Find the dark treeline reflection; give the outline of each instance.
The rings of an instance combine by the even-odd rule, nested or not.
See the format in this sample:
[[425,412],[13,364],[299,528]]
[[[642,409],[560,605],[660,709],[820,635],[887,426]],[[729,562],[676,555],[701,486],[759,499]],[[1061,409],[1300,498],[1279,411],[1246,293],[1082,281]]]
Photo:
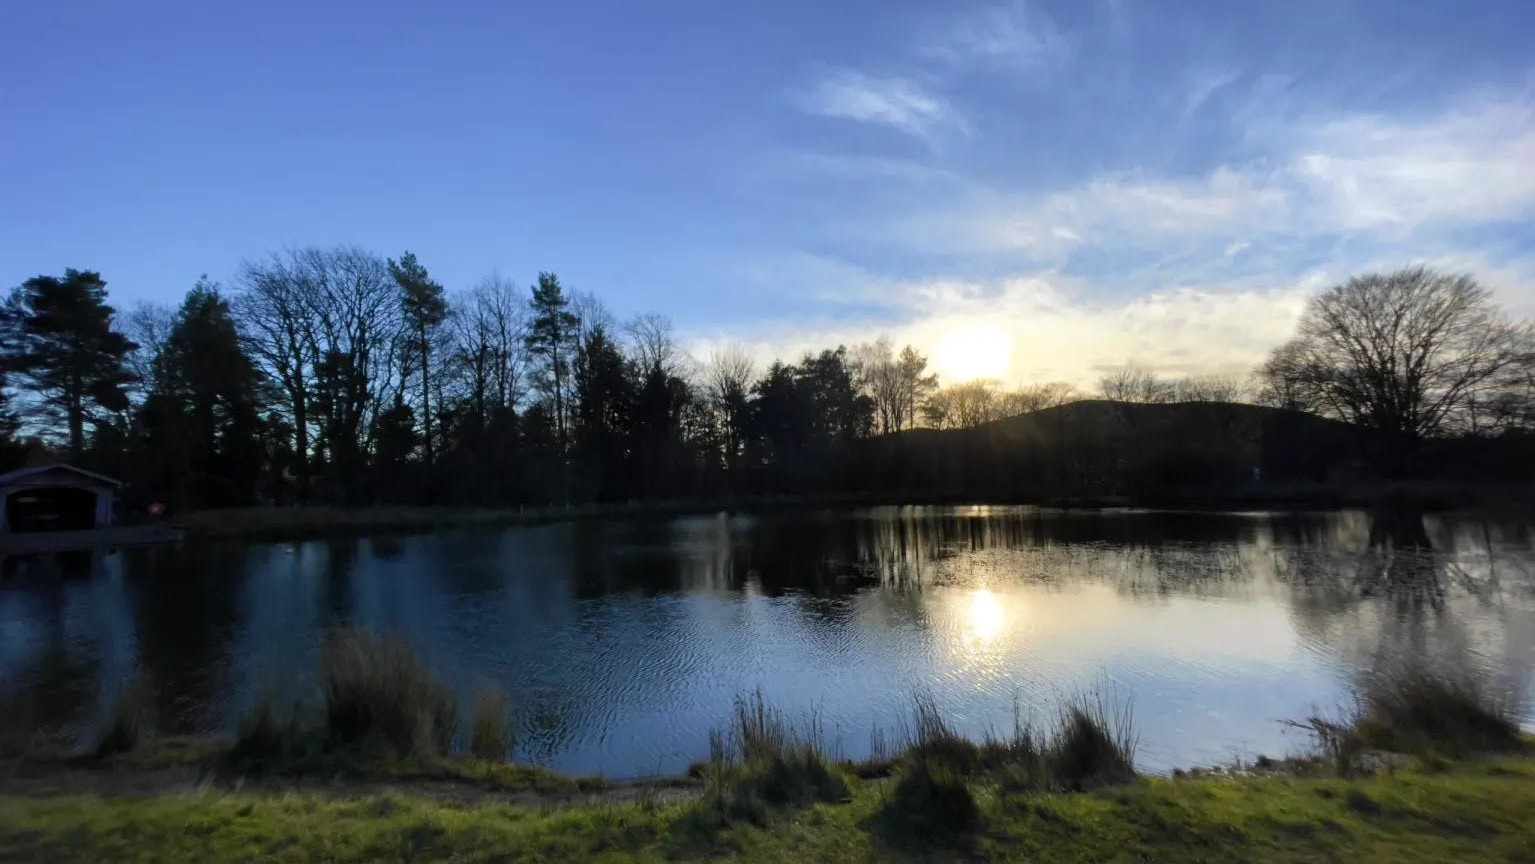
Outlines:
[[867,744],[871,724],[893,725],[913,687],[933,689],[964,723],[1002,723],[1016,694],[1041,710],[1051,693],[1103,676],[1134,692],[1153,760],[1176,764],[1229,756],[1210,747],[1277,747],[1273,720],[1340,697],[1344,687],[1387,657],[1416,656],[1471,666],[1508,692],[1525,692],[1535,651],[1535,539],[1528,524],[1397,513],[1339,512],[1264,514],[1057,510],[985,506],[882,508],[588,521],[538,527],[285,544],[216,544],[9,563],[0,596],[0,696],[62,735],[88,736],[106,698],[138,668],[155,683],[160,728],[170,732],[229,730],[259,694],[311,697],[317,646],[326,628],[348,622],[406,635],[466,696],[487,679],[509,690],[521,721],[521,754],[565,768],[629,776],[678,769],[707,749],[706,735],[736,693],[759,687],[791,708],[821,711],[841,746],[854,754]]

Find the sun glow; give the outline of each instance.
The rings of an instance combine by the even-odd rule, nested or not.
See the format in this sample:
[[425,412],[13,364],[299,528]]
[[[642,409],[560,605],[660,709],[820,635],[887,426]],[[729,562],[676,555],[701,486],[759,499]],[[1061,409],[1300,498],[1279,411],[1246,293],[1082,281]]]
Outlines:
[[972,591],[965,621],[967,629],[973,639],[982,644],[987,644],[995,640],[1001,633],[1006,622],[1006,613],[999,599],[989,590],[983,588]]
[[950,383],[982,379],[1005,379],[1012,351],[1011,341],[1003,332],[991,327],[979,326],[952,331],[940,340],[934,351],[934,363],[941,375]]

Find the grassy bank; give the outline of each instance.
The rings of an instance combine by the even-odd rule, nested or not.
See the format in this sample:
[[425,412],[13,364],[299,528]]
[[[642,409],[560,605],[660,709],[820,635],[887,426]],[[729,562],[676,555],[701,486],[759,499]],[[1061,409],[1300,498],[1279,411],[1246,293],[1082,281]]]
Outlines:
[[1283,776],[1188,780],[1155,779],[1086,793],[1015,794],[989,784],[974,784],[977,811],[974,824],[958,837],[924,837],[886,815],[896,797],[891,782],[850,780],[846,800],[815,803],[760,823],[744,820],[711,827],[699,824],[693,802],[600,804],[553,810],[486,802],[468,804],[400,793],[347,798],[325,793],[193,792],[152,796],[0,798],[0,860],[148,862],[325,861],[650,861],[699,859],[760,862],[794,861],[945,860],[1084,862],[1526,861],[1535,849],[1535,761],[1523,756],[1469,761],[1429,773],[1413,770],[1362,779],[1301,779]]
[[1040,728],[1016,718],[1011,733],[974,742],[955,733],[932,699],[917,695],[894,750],[860,765],[828,758],[815,716],[797,724],[767,704],[760,693],[742,697],[690,779],[626,784],[564,777],[506,761],[514,749],[503,695],[482,690],[465,724],[447,687],[400,641],[341,629],[331,634],[323,653],[321,702],[308,714],[259,704],[231,742],[155,741],[148,714],[152,682],[137,678],[115,698],[115,716],[90,754],[63,759],[24,758],[0,763],[0,861],[335,861],[922,861],[1535,861],[1535,743],[1520,736],[1514,711],[1465,678],[1415,670],[1379,676],[1360,690],[1355,708],[1341,716],[1300,721],[1318,740],[1315,757],[1261,762],[1251,770],[1146,779],[1135,771],[1136,736],[1128,707],[1091,694],[1071,698]]

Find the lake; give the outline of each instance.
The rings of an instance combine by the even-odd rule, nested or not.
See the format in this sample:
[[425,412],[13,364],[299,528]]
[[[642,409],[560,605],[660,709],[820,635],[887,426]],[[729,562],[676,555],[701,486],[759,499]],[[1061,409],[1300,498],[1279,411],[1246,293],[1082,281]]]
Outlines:
[[1015,716],[1046,723],[1061,697],[1090,688],[1130,703],[1140,736],[1139,766],[1153,772],[1298,751],[1307,741],[1280,722],[1344,703],[1351,687],[1385,662],[1419,658],[1475,674],[1508,696],[1526,697],[1535,683],[1535,532],[1528,521],[1352,512],[1216,513],[980,506],[835,509],[607,520],[314,542],[190,544],[4,565],[0,594],[0,704],[85,742],[102,719],[99,704],[140,666],[157,685],[158,726],[167,733],[231,731],[259,695],[314,699],[318,648],[327,628],[350,622],[406,637],[468,700],[484,682],[507,690],[518,722],[517,757],[567,772],[624,778],[675,773],[708,754],[708,733],[726,722],[735,698],[756,691],[799,723],[814,720],[834,754],[867,757],[876,734],[895,739],[917,693],[931,694],[958,729],[974,736],[1011,729]]

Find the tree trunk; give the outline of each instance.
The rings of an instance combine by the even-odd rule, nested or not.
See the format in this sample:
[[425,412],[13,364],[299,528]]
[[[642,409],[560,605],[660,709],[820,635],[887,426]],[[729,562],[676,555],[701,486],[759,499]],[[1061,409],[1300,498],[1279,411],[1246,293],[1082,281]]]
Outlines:
[[295,433],[295,444],[298,480],[298,497],[301,504],[308,503],[310,488],[309,442],[307,426],[307,404],[301,393],[296,393],[293,398]]
[[83,408],[81,399],[78,393],[68,396],[66,407],[69,431],[69,443],[72,462],[79,462],[82,458],[84,449],[83,430]]
[[424,448],[425,462],[428,468],[433,465],[434,461],[432,430],[432,415],[430,405],[429,350],[425,326],[419,328],[419,337],[421,341],[422,377]]

